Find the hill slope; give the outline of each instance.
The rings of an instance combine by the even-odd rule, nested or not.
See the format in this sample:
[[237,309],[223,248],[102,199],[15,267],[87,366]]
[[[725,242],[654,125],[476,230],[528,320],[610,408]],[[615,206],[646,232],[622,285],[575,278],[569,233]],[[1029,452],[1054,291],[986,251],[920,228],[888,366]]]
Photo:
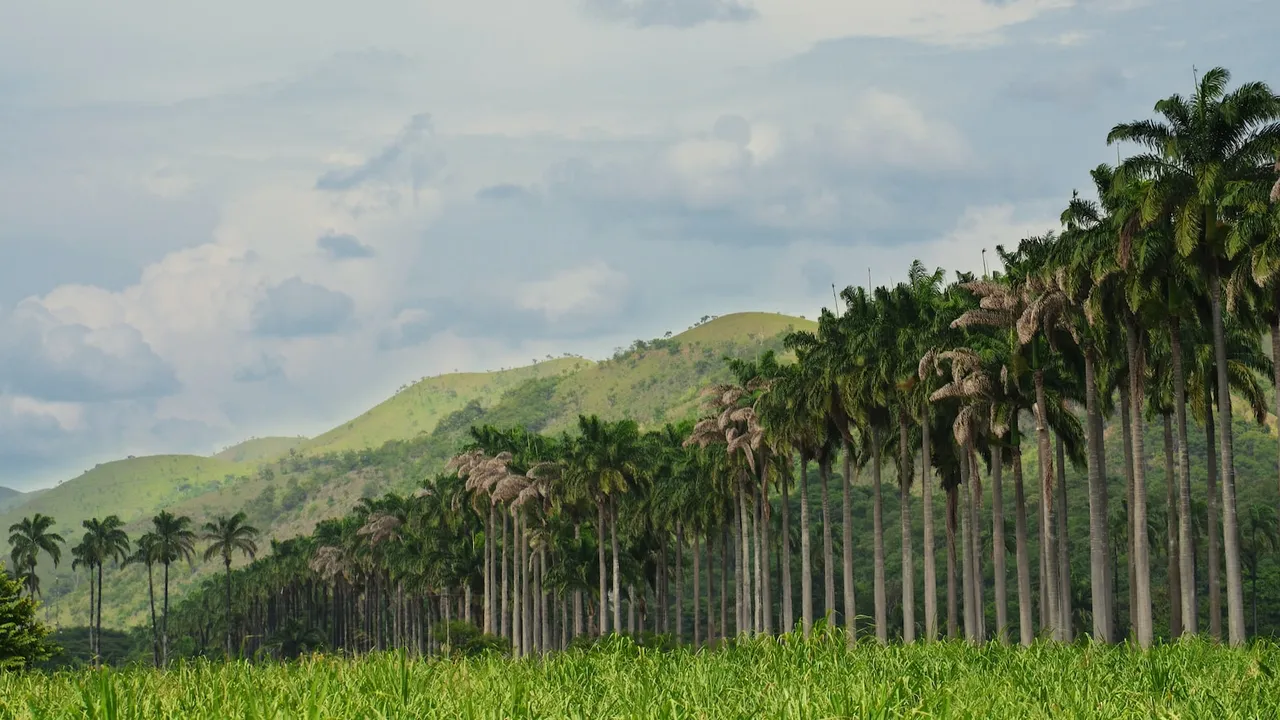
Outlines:
[[25,493],[6,487],[0,487],[0,512],[23,503],[28,499]]
[[[213,458],[199,458],[206,473],[223,481],[202,485],[203,491],[173,495],[163,502],[172,512],[190,515],[197,525],[216,514],[243,510],[266,537],[282,539],[311,531],[317,521],[342,515],[361,497],[413,486],[441,469],[473,423],[518,424],[549,432],[572,427],[579,413],[615,418],[630,416],[646,426],[694,415],[701,387],[728,378],[723,356],[754,357],[768,348],[782,352],[781,334],[791,329],[813,329],[812,321],[769,313],[742,313],[711,320],[673,337],[637,342],[600,363],[569,357],[504,372],[449,375],[423,380],[342,426],[298,446],[293,454],[277,437],[242,443]],[[146,613],[145,570],[133,567],[111,572],[115,579],[104,600],[104,623],[120,626],[144,621]],[[88,584],[76,583],[65,563],[45,586],[54,619],[62,623],[83,623]],[[110,491],[92,493],[93,500],[80,505],[62,497],[42,511],[57,517],[65,531],[64,515],[78,524],[85,504],[102,514],[121,511]],[[126,491],[130,487],[119,477],[140,470],[133,460],[110,464],[60,486],[58,490],[100,480]],[[158,494],[135,492],[121,496],[147,512],[131,512],[130,536],[143,532],[146,518],[155,510]],[[175,594],[215,569],[211,564],[172,567]],[[266,453],[281,446],[286,448],[272,457]],[[247,461],[235,465],[227,460],[242,457]]]
[[254,462],[272,459],[286,454],[291,450],[306,442],[308,438],[300,437],[274,437],[254,438],[226,448],[212,457],[234,463]]

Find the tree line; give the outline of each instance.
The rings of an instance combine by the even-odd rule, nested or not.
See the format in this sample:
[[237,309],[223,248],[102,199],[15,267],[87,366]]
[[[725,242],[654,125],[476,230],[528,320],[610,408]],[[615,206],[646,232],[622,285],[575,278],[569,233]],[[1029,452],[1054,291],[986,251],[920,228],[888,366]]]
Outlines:
[[[266,649],[286,656],[319,645],[354,652],[393,647],[429,652],[456,645],[457,620],[473,624],[518,655],[546,652],[613,633],[651,633],[705,645],[736,636],[811,631],[820,622],[842,626],[851,644],[862,626],[882,642],[953,637],[1030,644],[1037,636],[1066,643],[1082,632],[1103,643],[1129,638],[1145,649],[1154,641],[1151,550],[1163,544],[1170,601],[1169,636],[1207,632],[1236,646],[1246,641],[1244,574],[1260,548],[1256,538],[1242,546],[1232,419],[1242,408],[1262,424],[1280,373],[1280,229],[1280,98],[1261,82],[1229,88],[1229,73],[1217,67],[1203,75],[1190,98],[1174,95],[1155,104],[1155,118],[1115,125],[1106,142],[1137,148],[1128,158],[1091,171],[1092,199],[1072,193],[1055,231],[996,248],[1000,271],[947,275],[914,262],[905,280],[891,287],[847,287],[812,331],[787,334],[791,363],[767,353],[753,361],[728,360],[731,381],[705,389],[705,414],[697,420],[644,431],[633,421],[580,417],[574,432],[548,436],[519,428],[476,427],[446,470],[412,493],[364,499],[350,514],[320,523],[311,535],[273,543],[269,555],[233,572],[232,553],[255,554],[254,532],[239,515],[206,526],[207,557],[220,556],[226,569],[168,612],[168,566],[193,552],[189,519],[170,517],[188,539],[163,541],[160,516],[140,562],[164,567],[164,609],[152,624],[158,663],[166,658],[170,625],[198,651],[212,650],[221,634],[226,654]],[[1088,594],[1077,598],[1067,548],[1066,463],[1085,469],[1088,494]],[[854,481],[869,474],[873,580],[870,617],[861,626],[854,576]],[[99,625],[103,563],[130,554],[128,541],[110,519],[90,522],[75,560],[96,575]],[[884,476],[898,485],[900,577],[887,578]],[[1104,435],[1108,421],[1122,434],[1123,496],[1110,497]],[[56,553],[56,544],[20,530],[14,566],[34,570],[36,552]],[[1193,425],[1203,428],[1210,459],[1203,477],[1193,477],[1189,450]],[[1246,523],[1274,538],[1274,508],[1251,508]],[[1205,598],[1199,597],[1196,545],[1202,531],[1207,543]],[[1120,572],[1128,576],[1127,618],[1116,607]],[[900,586],[900,617],[890,618],[889,586]],[[1163,448],[1147,447],[1147,427],[1160,428]],[[1164,488],[1147,463],[1163,454]],[[1205,504],[1192,502],[1193,481],[1205,490]],[[811,508],[814,467],[821,501]],[[934,527],[937,502],[942,502],[943,528]],[[838,481],[839,519],[830,490]],[[1260,343],[1270,333],[1270,358]]]

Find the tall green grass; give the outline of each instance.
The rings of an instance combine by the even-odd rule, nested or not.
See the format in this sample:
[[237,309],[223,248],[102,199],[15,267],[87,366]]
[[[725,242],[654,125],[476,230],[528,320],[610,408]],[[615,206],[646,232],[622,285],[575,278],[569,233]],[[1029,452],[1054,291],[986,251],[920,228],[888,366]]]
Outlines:
[[1197,640],[1160,647],[1145,654],[1125,647],[1040,645],[1028,649],[955,643],[881,647],[866,643],[848,650],[838,638],[805,643],[759,640],[717,652],[653,652],[618,639],[592,651],[560,653],[545,660],[514,661],[497,656],[454,660],[409,660],[398,654],[378,654],[357,659],[317,657],[286,664],[188,662],[163,672],[143,668],[46,674],[0,675],[0,717],[9,718],[584,718],[1015,718],[1280,718],[1280,646],[1263,642],[1244,649],[1230,649]]

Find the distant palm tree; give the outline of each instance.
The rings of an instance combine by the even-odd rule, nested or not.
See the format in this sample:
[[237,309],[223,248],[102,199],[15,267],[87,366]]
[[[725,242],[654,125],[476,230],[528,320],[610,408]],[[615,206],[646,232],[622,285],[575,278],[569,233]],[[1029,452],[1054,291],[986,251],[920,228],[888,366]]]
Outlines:
[[1280,528],[1275,509],[1262,503],[1254,503],[1248,509],[1243,527],[1242,555],[1248,570],[1250,587],[1253,634],[1257,636],[1257,591],[1259,562],[1263,553],[1276,551],[1280,546]]
[[153,533],[158,539],[158,560],[163,566],[163,600],[160,632],[161,660],[162,664],[167,664],[168,657],[169,569],[172,563],[182,559],[190,561],[194,553],[195,533],[191,530],[192,520],[186,516],[174,516],[166,510],[153,517]]
[[91,626],[96,626],[94,656],[95,663],[100,661],[101,620],[103,596],[103,567],[108,560],[123,561],[128,555],[130,544],[128,537],[122,528],[123,524],[118,516],[111,515],[103,519],[94,518],[81,522],[86,531],[82,544],[86,546],[86,557],[91,568],[96,568],[97,578],[96,606],[91,614]]
[[[48,531],[54,524],[54,518],[37,513],[33,516],[9,526],[9,542],[11,546],[11,557],[16,575],[21,576],[29,575],[34,577],[39,554],[43,552],[51,557],[55,569],[60,561],[61,547],[66,542],[60,535]],[[23,583],[32,597],[39,594],[38,580]]]
[[89,620],[88,624],[90,629],[89,638],[91,655],[96,655],[95,637],[93,631],[93,619],[95,604],[96,591],[93,580],[94,563],[93,558],[93,551],[88,533],[86,533],[79,544],[71,548],[71,554],[73,558],[72,567],[73,572],[82,567],[87,569],[89,573],[90,604]]
[[219,516],[212,522],[206,522],[203,528],[202,539],[210,543],[204,553],[204,559],[208,560],[216,556],[222,557],[226,575],[226,600],[225,611],[226,633],[226,653],[228,658],[233,657],[231,611],[232,606],[231,585],[231,569],[232,555],[238,552],[253,559],[257,551],[256,539],[260,533],[257,529],[245,523],[246,517],[245,512],[238,512],[231,517]]
[[153,571],[154,566],[158,559],[159,543],[158,538],[153,532],[147,532],[136,541],[134,553],[128,557],[125,564],[136,564],[145,565],[148,576],[148,596],[150,611],[150,623],[152,636],[153,654],[153,663],[158,666],[160,662],[160,656],[155,607]]

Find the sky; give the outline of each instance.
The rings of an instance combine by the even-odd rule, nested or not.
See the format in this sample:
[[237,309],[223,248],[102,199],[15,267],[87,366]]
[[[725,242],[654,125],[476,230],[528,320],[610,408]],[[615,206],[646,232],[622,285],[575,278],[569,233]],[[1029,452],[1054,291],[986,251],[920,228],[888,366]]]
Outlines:
[[1113,124],[1149,116],[1157,99],[1192,90],[1195,70],[1225,65],[1238,81],[1280,82],[1274,51],[1280,4],[1256,0],[471,0],[467,2],[298,0],[193,2],[67,0],[0,3],[0,485],[26,489],[53,484],[107,459],[161,452],[209,452],[251,436],[317,434],[368,409],[408,381],[445,372],[496,369],[569,352],[600,358],[633,340],[681,331],[704,315],[759,309],[814,317],[838,285],[896,282],[913,259],[949,269],[980,270],[983,251],[1052,229],[1073,188],[1089,194],[1088,170],[1126,151],[1104,142]]

